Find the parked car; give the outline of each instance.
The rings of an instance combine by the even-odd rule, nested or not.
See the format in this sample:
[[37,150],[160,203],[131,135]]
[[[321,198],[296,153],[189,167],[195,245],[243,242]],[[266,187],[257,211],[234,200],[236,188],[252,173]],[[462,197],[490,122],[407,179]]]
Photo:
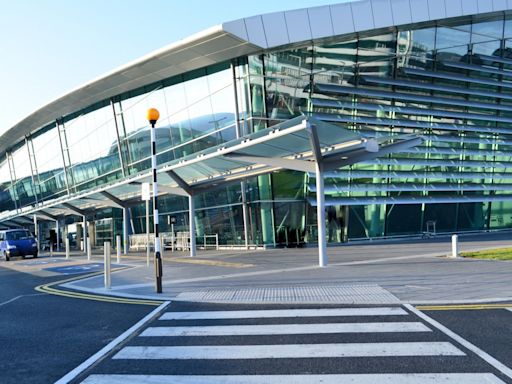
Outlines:
[[34,258],[38,256],[38,246],[35,238],[27,229],[14,229],[10,230],[4,230],[0,231],[0,254],[4,257],[6,261],[9,261],[11,257],[18,256],[24,257],[31,254]]

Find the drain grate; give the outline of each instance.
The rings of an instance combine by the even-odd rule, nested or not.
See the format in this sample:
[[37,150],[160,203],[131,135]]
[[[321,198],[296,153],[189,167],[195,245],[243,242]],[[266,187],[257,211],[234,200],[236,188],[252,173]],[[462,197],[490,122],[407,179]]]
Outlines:
[[388,291],[377,285],[373,284],[367,285],[345,285],[311,286],[271,287],[237,289],[212,289],[182,292],[174,299],[182,301],[210,302],[225,303],[325,303],[348,304],[398,304],[400,300]]

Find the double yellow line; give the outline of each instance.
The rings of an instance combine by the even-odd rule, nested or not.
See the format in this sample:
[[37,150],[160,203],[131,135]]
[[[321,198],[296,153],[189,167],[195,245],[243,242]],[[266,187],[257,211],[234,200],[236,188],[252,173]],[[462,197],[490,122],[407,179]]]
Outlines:
[[[104,295],[90,294],[54,288],[55,286],[73,281],[96,276],[103,274],[103,272],[97,272],[89,274],[50,283],[41,285],[35,287],[36,291],[49,294],[67,297],[71,298],[91,300],[98,301],[116,303],[140,305],[144,305],[157,306],[162,305],[164,301],[153,300],[135,299],[126,298]],[[117,268],[112,271],[122,270],[126,268]]]
[[442,305],[420,306],[416,306],[416,309],[423,311],[443,311],[466,310],[478,310],[501,309],[507,309],[512,308],[512,304],[506,303],[500,304],[471,304],[449,305]]

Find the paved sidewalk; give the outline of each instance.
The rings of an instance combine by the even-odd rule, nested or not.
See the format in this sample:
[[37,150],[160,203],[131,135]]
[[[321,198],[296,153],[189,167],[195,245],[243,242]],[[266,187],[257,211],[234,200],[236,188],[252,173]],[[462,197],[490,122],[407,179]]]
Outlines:
[[[380,303],[400,302],[419,303],[443,303],[512,301],[512,262],[460,259],[451,259],[446,257],[451,248],[449,237],[435,239],[353,244],[328,248],[329,266],[325,268],[318,267],[317,248],[293,249],[277,249],[261,251],[199,251],[196,258],[190,258],[186,252],[164,252],[163,294],[155,294],[154,263],[147,267],[145,254],[135,253],[123,257],[122,263],[132,267],[112,274],[112,289],[104,289],[103,276],[98,276],[65,284],[69,288],[96,293],[133,297],[172,300],[186,300],[247,303],[281,302]],[[512,235],[508,233],[460,236],[460,247],[462,251],[512,246]],[[101,254],[93,255],[93,262],[101,262]]]

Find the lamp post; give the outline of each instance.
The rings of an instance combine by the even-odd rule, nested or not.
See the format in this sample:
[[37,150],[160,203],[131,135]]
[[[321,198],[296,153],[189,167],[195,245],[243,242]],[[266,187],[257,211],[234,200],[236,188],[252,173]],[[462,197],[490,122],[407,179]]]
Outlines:
[[147,119],[151,125],[151,148],[152,154],[151,158],[152,170],[153,200],[154,233],[155,264],[156,282],[156,293],[162,293],[162,264],[159,234],[159,229],[158,202],[157,204],[158,196],[157,172],[156,143],[155,125],[159,117],[159,113],[157,109],[151,107],[147,112]]

